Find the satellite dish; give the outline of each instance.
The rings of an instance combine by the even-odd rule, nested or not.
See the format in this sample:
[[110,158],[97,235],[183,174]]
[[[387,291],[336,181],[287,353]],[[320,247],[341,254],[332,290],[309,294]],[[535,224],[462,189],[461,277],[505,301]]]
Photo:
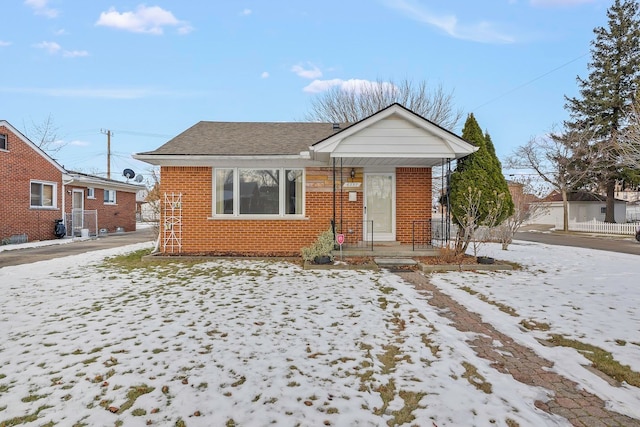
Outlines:
[[142,182],[144,178],[143,179],[143,175],[139,174],[137,176],[136,174],[134,181],[138,183],[141,183]]
[[135,177],[136,174],[135,173],[132,169],[128,169],[128,168],[123,170],[123,176],[127,178],[127,179],[131,179]]

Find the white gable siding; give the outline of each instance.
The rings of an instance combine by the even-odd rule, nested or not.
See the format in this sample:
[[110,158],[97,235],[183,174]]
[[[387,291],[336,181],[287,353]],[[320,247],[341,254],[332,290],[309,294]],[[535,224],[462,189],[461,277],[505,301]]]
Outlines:
[[374,123],[370,126],[347,137],[339,143],[333,151],[333,155],[339,157],[357,155],[366,155],[370,157],[406,157],[430,155],[446,157],[454,155],[443,139],[429,132],[423,128],[419,128],[405,119],[394,117],[389,117]]

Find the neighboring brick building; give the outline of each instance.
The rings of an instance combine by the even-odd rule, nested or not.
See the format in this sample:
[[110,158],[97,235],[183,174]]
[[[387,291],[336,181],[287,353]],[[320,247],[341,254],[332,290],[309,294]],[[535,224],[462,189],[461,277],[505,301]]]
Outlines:
[[[119,226],[125,231],[135,231],[135,194],[141,186],[79,173],[67,171],[10,124],[6,121],[0,119],[0,196],[2,200],[0,204],[0,242],[22,241],[26,237],[27,241],[54,239],[55,220],[62,219],[66,221],[69,235],[80,235],[83,229],[91,229],[94,234],[101,228],[114,233]],[[93,220],[91,227],[85,217],[97,218],[97,223]],[[87,211],[94,211],[98,214],[87,215]]]
[[471,154],[476,148],[459,137],[396,103],[355,124],[309,123],[264,123],[200,122],[154,151],[136,154],[134,158],[160,166],[161,251],[168,253],[251,255],[299,255],[301,248],[312,243],[320,233],[335,224],[336,231],[345,234],[347,245],[360,244],[364,241],[393,241],[412,244],[412,228],[417,221],[426,222],[432,218],[431,167]]

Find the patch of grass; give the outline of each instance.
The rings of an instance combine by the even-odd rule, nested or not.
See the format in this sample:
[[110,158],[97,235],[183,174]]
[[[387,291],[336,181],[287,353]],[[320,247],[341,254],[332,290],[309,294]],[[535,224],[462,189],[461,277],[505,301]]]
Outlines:
[[525,329],[532,330],[548,331],[550,330],[550,326],[548,323],[540,322],[530,319],[524,319],[518,324],[522,325]]
[[139,408],[137,408],[133,410],[132,413],[133,416],[143,416],[147,414],[147,412],[145,409]]
[[382,354],[378,356],[378,360],[384,365],[381,371],[382,374],[387,374],[392,372],[396,368],[397,356],[401,353],[398,347],[391,345],[385,347],[386,351]]
[[36,401],[40,399],[44,398],[48,396],[47,394],[41,395],[34,394],[30,394],[30,395],[25,397],[21,399],[21,401],[26,403]]
[[127,393],[127,401],[118,409],[118,415],[129,409],[135,403],[136,399],[143,395],[150,393],[155,389],[143,384],[135,387],[131,387]]
[[505,421],[506,425],[509,427],[520,427],[519,423],[516,422],[516,421],[509,418],[508,417]]
[[471,364],[467,362],[462,362],[463,367],[465,368],[465,373],[461,376],[464,378],[477,389],[482,391],[487,394],[492,394],[492,385],[486,381],[486,380],[482,375],[478,373],[477,368]]
[[36,421],[38,418],[40,412],[44,410],[53,407],[51,406],[43,405],[37,409],[34,413],[19,417],[16,417],[0,422],[0,426],[5,427],[15,426],[21,424],[23,424]]
[[404,406],[399,410],[392,412],[394,418],[386,423],[391,426],[408,424],[415,419],[413,411],[419,408],[424,408],[419,405],[420,400],[428,393],[421,393],[405,391],[399,391],[399,396],[404,400]]
[[141,268],[145,268],[150,265],[142,260],[143,257],[151,254],[152,249],[149,248],[136,251],[121,255],[106,258],[103,262],[103,267],[117,267],[117,268],[130,271],[136,269]]
[[231,384],[232,387],[237,387],[245,383],[246,382],[246,378],[244,376],[240,376],[242,377],[237,381]]
[[385,414],[390,402],[394,400],[395,394],[395,384],[392,378],[386,385],[380,385],[375,391],[379,393],[383,403],[380,408],[374,408],[374,414],[380,416]]
[[83,363],[85,366],[96,362],[99,356],[95,356],[95,357],[87,359],[86,359],[80,363]]
[[425,346],[430,349],[432,355],[437,357],[437,354],[440,350],[440,346],[433,343],[433,342],[424,332],[421,336],[422,341]]
[[624,340],[618,339],[615,339],[615,343],[620,346],[624,346],[628,343]]
[[549,342],[558,346],[570,347],[575,349],[592,362],[592,366],[596,369],[619,382],[625,382],[636,387],[640,387],[640,373],[634,371],[627,365],[623,365],[614,359],[611,353],[604,350],[596,346],[578,341],[569,339],[562,336],[553,334]]

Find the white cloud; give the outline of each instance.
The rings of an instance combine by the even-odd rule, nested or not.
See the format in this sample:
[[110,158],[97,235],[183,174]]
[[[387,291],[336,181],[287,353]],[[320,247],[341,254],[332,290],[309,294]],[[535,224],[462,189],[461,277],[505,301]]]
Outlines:
[[72,58],[77,57],[84,57],[89,56],[89,53],[88,52],[83,50],[81,51],[73,50],[75,51],[64,51],[63,54],[64,57]]
[[414,0],[384,0],[387,5],[402,12],[410,18],[437,28],[454,38],[484,43],[514,43],[514,37],[501,33],[495,29],[492,23],[485,21],[469,24],[460,23],[455,15],[438,15],[428,10]]
[[59,15],[59,11],[55,9],[48,7],[49,0],[25,0],[24,4],[34,10],[34,14],[44,16],[48,18],[55,18]]
[[306,69],[300,65],[294,65],[290,70],[295,73],[300,77],[311,79],[316,79],[322,76],[321,70],[314,65],[309,63],[310,69]]
[[252,10],[247,8],[245,8],[241,13],[242,16],[247,16],[251,14],[252,14]]
[[589,3],[593,3],[595,0],[530,0],[531,6],[539,6],[543,7],[548,6],[571,6]]
[[89,55],[89,53],[83,50],[81,51],[76,50],[72,51],[64,50],[62,48],[58,43],[54,42],[43,41],[43,42],[32,45],[36,48],[42,49],[46,50],[49,54],[54,55],[62,52],[63,57],[71,58],[76,57],[84,57]]
[[43,41],[43,42],[33,45],[35,48],[47,50],[49,54],[54,54],[58,53],[61,49],[61,47],[58,43],[54,42]]
[[90,144],[90,143],[86,141],[77,140],[73,140],[69,142],[69,145],[74,146],[82,147],[89,146]]
[[11,45],[13,43],[6,41],[0,40],[0,47],[6,47]]
[[157,35],[163,34],[164,28],[168,26],[178,28],[178,33],[183,34],[189,33],[194,30],[188,22],[178,20],[172,13],[157,6],[148,7],[144,5],[140,5],[135,11],[131,11],[120,13],[114,7],[110,8],[108,12],[102,12],[98,20],[95,25],[109,27],[137,33],[145,33]]
[[326,91],[335,86],[339,86],[343,91],[359,93],[369,90],[382,88],[383,89],[390,90],[395,87],[390,83],[384,82],[376,82],[367,80],[357,79],[341,80],[343,79],[332,79],[330,80],[315,80],[310,84],[303,88],[303,91],[309,93],[318,93]]
[[270,77],[269,73],[265,71],[261,73],[261,78],[265,79]]

